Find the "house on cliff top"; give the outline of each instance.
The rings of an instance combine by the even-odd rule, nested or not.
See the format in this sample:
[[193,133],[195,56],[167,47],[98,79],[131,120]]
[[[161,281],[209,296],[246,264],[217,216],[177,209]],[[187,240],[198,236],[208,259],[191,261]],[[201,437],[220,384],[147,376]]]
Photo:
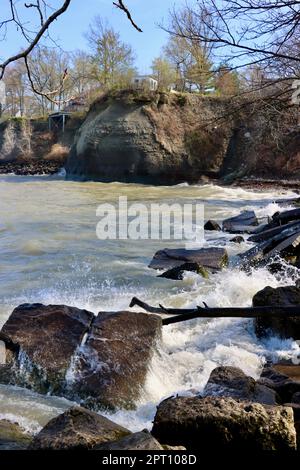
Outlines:
[[133,78],[133,86],[137,89],[145,90],[150,91],[156,91],[158,88],[158,81],[151,76],[149,75],[138,75]]

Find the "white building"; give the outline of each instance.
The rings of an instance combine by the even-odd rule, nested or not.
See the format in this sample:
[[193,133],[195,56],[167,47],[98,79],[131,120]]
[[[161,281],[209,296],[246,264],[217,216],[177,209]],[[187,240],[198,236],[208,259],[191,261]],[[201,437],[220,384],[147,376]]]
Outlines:
[[158,81],[152,77],[148,75],[139,75],[134,77],[133,82],[134,87],[138,89],[142,89],[146,90],[155,91],[158,89]]
[[0,81],[0,117],[1,115],[3,110],[6,104],[6,89],[5,84],[1,79]]

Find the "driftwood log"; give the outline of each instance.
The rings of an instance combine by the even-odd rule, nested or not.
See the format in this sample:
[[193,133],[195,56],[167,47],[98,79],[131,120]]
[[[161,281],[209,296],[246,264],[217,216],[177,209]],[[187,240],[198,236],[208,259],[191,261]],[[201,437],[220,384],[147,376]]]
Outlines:
[[155,307],[151,306],[135,297],[131,300],[130,307],[138,306],[151,313],[167,315],[175,315],[168,318],[163,319],[163,325],[182,322],[198,318],[254,318],[264,316],[266,315],[270,317],[278,317],[283,316],[300,317],[300,306],[280,306],[242,307],[228,307],[224,308],[216,307],[210,308],[204,302],[204,307],[197,306],[195,309],[182,309],[166,308],[163,306]]

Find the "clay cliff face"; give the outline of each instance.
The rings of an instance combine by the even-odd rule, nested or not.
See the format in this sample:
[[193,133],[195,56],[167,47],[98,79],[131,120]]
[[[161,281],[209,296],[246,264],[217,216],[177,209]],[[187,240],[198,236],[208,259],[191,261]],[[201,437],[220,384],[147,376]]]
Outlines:
[[215,127],[204,131],[200,125],[217,103],[192,95],[188,99],[184,96],[157,94],[146,97],[136,96],[128,93],[114,97],[104,97],[94,104],[85,121],[77,133],[66,166],[67,178],[90,179],[106,181],[127,181],[157,183],[175,183],[183,181],[198,181],[202,174],[218,172],[228,143],[229,134],[227,129]]
[[[276,105],[265,108],[257,104],[250,106],[238,102],[234,105],[230,99],[194,94],[150,93],[139,93],[127,90],[103,96],[94,103],[86,116],[74,117],[67,121],[66,132],[49,133],[47,120],[33,120],[28,124],[8,121],[0,125],[0,173],[5,162],[54,162],[58,166],[65,166],[68,179],[133,182],[156,184],[174,184],[182,182],[197,183],[207,177],[220,178],[230,183],[242,177],[261,177],[269,179],[295,179],[300,177],[300,129],[297,123],[297,110],[290,109],[278,112]],[[9,166],[8,172],[15,170]]]

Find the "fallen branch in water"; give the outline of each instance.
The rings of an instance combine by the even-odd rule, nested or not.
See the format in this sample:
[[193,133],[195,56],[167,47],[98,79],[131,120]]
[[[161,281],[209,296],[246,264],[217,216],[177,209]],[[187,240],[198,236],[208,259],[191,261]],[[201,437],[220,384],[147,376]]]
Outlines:
[[251,307],[224,307],[226,308],[215,307],[211,308],[206,305],[203,307],[198,306],[193,309],[180,309],[166,308],[161,305],[158,307],[153,307],[135,297],[131,300],[130,307],[138,306],[151,313],[155,313],[169,315],[176,315],[173,317],[163,319],[163,325],[166,325],[186,321],[197,318],[254,318],[263,316],[274,317],[287,316],[296,317],[300,316],[300,305],[292,306],[279,306],[275,307],[273,306]]

